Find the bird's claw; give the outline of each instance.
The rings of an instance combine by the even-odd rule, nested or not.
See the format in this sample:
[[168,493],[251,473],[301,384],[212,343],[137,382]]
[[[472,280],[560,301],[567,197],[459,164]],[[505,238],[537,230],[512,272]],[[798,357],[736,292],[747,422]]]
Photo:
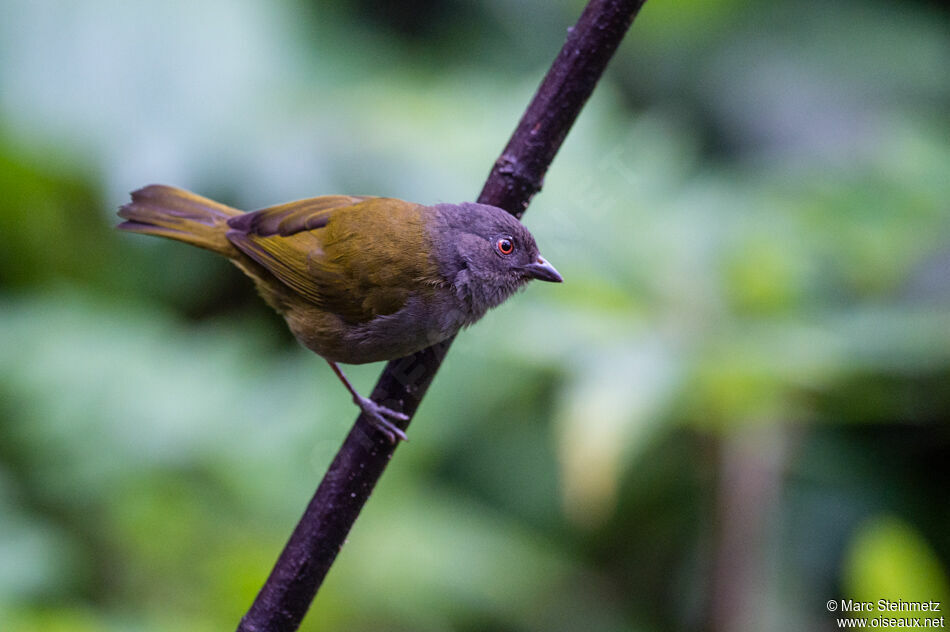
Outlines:
[[408,441],[407,436],[403,430],[390,420],[390,418],[399,421],[409,421],[409,416],[403,413],[378,404],[370,399],[362,396],[359,396],[353,399],[357,405],[368,417],[373,426],[375,427],[387,437],[392,444],[396,444],[398,440]]

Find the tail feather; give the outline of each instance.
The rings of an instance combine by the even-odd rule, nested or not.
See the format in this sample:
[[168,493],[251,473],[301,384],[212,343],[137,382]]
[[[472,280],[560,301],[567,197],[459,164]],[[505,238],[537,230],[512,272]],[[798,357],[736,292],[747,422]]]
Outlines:
[[132,201],[119,208],[118,215],[126,220],[117,227],[127,231],[160,236],[185,242],[230,257],[238,256],[238,252],[225,235],[228,229],[227,220],[243,212],[184,190],[164,185],[151,185],[131,193]]

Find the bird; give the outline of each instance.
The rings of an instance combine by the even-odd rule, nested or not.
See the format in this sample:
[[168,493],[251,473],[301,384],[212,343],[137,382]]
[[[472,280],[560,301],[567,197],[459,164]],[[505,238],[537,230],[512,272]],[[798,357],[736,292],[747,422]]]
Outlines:
[[223,255],[250,277],[262,298],[284,318],[292,334],[304,346],[325,359],[363,413],[392,444],[407,437],[396,422],[409,420],[407,415],[360,395],[338,364],[361,364],[400,358],[450,338],[533,280],[562,283],[563,278],[540,253],[534,237],[520,221],[499,207],[470,202],[424,205],[387,197],[326,195],[245,212],[177,187],[153,184],[132,192],[130,201],[119,208],[119,230],[163,237],[179,241]]

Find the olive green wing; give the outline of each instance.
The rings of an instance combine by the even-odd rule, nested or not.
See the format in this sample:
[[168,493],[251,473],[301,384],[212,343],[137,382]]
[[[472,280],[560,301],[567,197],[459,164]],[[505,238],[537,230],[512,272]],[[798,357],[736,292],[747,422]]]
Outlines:
[[231,229],[265,238],[273,235],[290,236],[308,230],[321,228],[327,224],[333,212],[374,198],[366,196],[329,195],[295,201],[246,213],[233,219],[228,225]]
[[[399,258],[406,249],[419,253],[427,260],[422,242],[425,238],[418,205],[392,199],[349,196],[325,196],[258,210],[229,220],[227,237],[237,248],[260,264],[284,284],[306,300],[352,323],[365,322],[377,316],[394,313],[404,305],[411,290],[400,270]],[[418,272],[411,263],[408,270],[410,280]]]

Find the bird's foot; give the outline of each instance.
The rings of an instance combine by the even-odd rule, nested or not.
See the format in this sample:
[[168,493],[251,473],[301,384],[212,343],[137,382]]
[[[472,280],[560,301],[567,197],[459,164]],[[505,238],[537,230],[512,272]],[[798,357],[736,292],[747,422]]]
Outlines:
[[396,444],[398,440],[409,441],[404,431],[389,419],[400,421],[409,421],[409,416],[405,414],[380,405],[368,398],[356,395],[354,401],[363,413],[367,415],[374,426],[387,437],[392,444]]

